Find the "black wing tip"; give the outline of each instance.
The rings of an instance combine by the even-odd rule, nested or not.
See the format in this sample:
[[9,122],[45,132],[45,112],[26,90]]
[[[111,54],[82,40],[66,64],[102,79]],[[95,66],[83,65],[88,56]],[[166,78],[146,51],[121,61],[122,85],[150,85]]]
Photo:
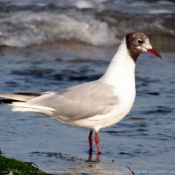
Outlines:
[[14,102],[21,102],[19,100],[7,99],[0,98],[0,104],[12,104]]
[[13,93],[19,95],[33,96],[41,96],[43,94],[41,93],[32,93],[24,92],[21,92],[17,93]]

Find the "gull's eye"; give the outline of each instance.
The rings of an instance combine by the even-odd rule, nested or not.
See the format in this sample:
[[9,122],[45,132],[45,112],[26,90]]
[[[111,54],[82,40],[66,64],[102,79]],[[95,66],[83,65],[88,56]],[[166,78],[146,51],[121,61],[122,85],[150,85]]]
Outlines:
[[136,41],[140,44],[144,43],[143,42],[141,39],[139,39]]

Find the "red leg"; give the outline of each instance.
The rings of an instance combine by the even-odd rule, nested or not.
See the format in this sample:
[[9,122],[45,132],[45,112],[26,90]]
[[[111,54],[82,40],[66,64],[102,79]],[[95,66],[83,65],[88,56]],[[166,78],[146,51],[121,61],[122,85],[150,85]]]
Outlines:
[[89,152],[91,153],[93,151],[93,147],[92,142],[93,144],[93,139],[92,134],[93,136],[93,131],[90,131],[89,136]]
[[101,151],[100,143],[99,139],[98,132],[95,132],[95,137],[94,137],[96,144],[98,152],[98,154],[99,154],[103,153]]

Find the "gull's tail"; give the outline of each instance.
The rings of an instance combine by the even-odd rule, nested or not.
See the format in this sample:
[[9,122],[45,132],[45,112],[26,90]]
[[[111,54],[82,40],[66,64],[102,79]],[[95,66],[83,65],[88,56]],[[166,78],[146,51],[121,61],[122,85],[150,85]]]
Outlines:
[[32,99],[43,95],[48,93],[50,92],[46,92],[42,93],[22,93],[6,94],[0,94],[0,103],[5,103],[11,105],[13,107],[12,110],[13,111],[18,111],[25,112],[29,111],[41,113],[48,115],[50,115],[52,114],[54,110],[53,108],[37,105],[33,105],[26,103],[31,100],[33,100]]

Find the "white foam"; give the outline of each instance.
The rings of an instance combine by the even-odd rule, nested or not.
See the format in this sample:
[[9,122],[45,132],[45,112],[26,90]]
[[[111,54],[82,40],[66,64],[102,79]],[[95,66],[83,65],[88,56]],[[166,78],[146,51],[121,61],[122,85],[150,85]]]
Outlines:
[[[33,44],[42,44],[46,42],[53,42],[63,40],[69,41],[74,40],[94,45],[100,45],[111,44],[115,43],[115,33],[111,31],[106,22],[102,22],[92,18],[92,16],[84,15],[80,13],[76,15],[75,13],[72,18],[70,15],[54,13],[41,12],[39,13],[33,13],[26,11],[20,12],[13,14],[10,19],[8,17],[4,19],[0,19],[0,24],[3,24],[2,32],[0,40],[0,45],[3,45],[19,47],[24,47],[29,46]],[[9,23],[14,24],[9,26]]]
[[77,8],[81,9],[86,8],[94,8],[94,6],[92,2],[88,1],[81,0],[74,3],[74,4]]
[[165,9],[167,10],[163,9],[151,9],[153,10],[149,10],[149,14],[157,14],[170,13],[174,13],[172,12],[174,11],[170,10]]

